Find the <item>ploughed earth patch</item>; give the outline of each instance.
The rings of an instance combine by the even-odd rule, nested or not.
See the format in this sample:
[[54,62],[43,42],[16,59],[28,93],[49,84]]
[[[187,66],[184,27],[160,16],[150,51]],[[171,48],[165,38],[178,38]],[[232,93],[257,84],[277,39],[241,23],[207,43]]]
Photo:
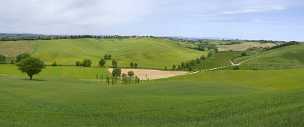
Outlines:
[[[120,69],[122,70],[122,74],[128,74],[129,71],[133,71],[136,76],[142,80],[153,80],[158,79],[167,78],[183,75],[189,74],[189,72],[183,71],[164,71],[160,70],[144,69]],[[111,73],[113,69],[111,68],[107,70],[110,72]]]

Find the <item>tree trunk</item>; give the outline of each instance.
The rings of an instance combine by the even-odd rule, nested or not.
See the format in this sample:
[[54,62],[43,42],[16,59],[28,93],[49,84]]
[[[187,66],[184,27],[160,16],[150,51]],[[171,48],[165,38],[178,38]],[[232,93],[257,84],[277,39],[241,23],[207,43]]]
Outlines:
[[33,79],[33,75],[29,75],[31,81]]

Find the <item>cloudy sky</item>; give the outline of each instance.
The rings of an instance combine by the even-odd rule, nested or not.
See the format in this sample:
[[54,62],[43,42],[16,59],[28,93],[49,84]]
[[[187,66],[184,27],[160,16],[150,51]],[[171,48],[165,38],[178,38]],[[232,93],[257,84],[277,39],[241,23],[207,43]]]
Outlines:
[[294,40],[304,40],[304,0],[2,0],[0,6],[0,33],[31,33],[54,34],[99,34],[142,35],[176,36],[193,37],[208,37],[229,38],[252,39]]

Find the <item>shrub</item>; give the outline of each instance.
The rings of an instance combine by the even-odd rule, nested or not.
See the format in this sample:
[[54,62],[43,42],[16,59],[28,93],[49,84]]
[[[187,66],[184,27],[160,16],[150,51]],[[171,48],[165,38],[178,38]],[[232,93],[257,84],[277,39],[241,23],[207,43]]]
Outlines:
[[118,66],[118,64],[116,60],[112,60],[112,66],[113,68],[117,68]]
[[114,77],[120,77],[121,75],[121,69],[119,68],[113,68],[112,75]]
[[106,60],[105,59],[101,59],[99,62],[99,66],[102,67],[104,67],[106,63]]
[[85,67],[91,67],[92,62],[90,62],[92,61],[88,59],[84,59],[82,63],[82,66]]
[[0,55],[0,64],[6,63],[6,56],[2,55]]

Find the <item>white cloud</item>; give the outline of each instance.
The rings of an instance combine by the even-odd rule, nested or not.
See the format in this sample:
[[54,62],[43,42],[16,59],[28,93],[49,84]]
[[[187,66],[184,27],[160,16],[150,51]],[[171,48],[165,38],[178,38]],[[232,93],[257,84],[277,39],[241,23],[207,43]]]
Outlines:
[[267,6],[263,7],[254,7],[242,8],[238,10],[226,11],[225,11],[221,13],[227,15],[242,14],[256,13],[260,13],[274,11],[282,11],[287,9],[287,7],[281,6]]

